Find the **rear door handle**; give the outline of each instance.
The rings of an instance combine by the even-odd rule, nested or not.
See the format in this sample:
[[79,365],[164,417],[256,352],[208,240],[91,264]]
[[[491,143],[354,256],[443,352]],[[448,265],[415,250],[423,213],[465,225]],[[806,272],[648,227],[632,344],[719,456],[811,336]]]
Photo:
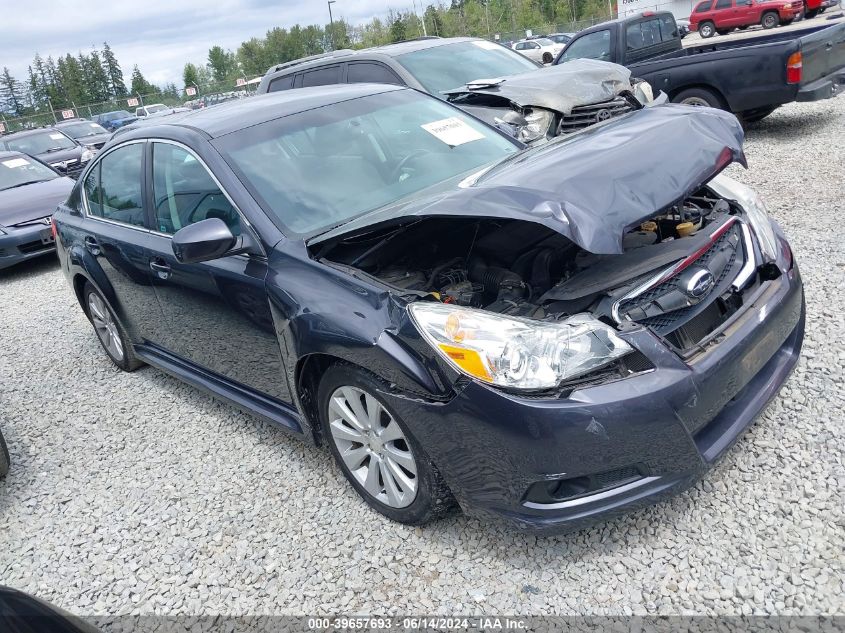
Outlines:
[[86,248],[91,254],[96,256],[100,254],[101,250],[100,246],[95,238],[87,235],[84,239],[84,243]]
[[149,267],[156,273],[158,277],[162,279],[166,279],[170,277],[171,271],[171,266],[162,260],[157,258],[150,261]]

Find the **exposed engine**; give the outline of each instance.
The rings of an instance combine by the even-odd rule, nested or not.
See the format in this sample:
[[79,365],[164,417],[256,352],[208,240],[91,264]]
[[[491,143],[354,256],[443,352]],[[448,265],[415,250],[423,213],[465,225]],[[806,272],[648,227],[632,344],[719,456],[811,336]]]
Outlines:
[[587,252],[559,233],[535,223],[518,220],[482,218],[429,217],[347,238],[332,244],[320,254],[326,259],[359,269],[393,287],[431,296],[445,303],[480,308],[497,313],[541,319],[556,319],[588,310],[599,316],[608,316],[601,303],[609,291],[694,252],[696,235],[711,223],[721,221],[731,210],[725,201],[704,190],[645,222],[624,236],[622,255],[599,255]]

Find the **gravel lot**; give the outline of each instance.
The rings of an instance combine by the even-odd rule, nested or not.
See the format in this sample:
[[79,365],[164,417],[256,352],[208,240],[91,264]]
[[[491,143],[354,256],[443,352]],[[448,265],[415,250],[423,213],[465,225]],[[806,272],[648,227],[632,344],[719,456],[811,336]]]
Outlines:
[[43,261],[0,274],[0,424],[11,451],[13,470],[0,487],[0,583],[31,592],[77,614],[153,613],[170,614],[459,613],[584,614],[589,613],[844,614],[843,579],[845,400],[843,396],[845,285],[845,253],[842,246],[845,149],[845,97],[817,104],[787,106],[750,130],[747,148],[751,171],[732,168],[732,174],[760,189],[791,239],[806,281],[809,312],[806,353],[783,392],[720,465],[692,490],[662,505],[566,537],[535,539],[458,515],[422,530],[391,524],[360,501],[324,451],[311,448],[154,370],[127,375],[112,368],[54,262]]

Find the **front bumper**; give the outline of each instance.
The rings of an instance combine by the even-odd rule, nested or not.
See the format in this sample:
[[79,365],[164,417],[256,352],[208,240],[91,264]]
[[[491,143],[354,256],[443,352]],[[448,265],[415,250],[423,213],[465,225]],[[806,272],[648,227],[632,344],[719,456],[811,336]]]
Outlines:
[[820,79],[801,87],[798,92],[795,100],[801,102],[815,101],[835,97],[845,88],[845,68],[841,68]]
[[47,254],[55,252],[55,241],[52,235],[51,227],[40,224],[35,224],[23,227],[4,227],[3,230],[8,234],[0,234],[0,270],[27,260]]
[[[576,390],[567,398],[534,398],[512,395],[472,381],[449,403],[429,403],[397,395],[385,394],[434,461],[464,509],[472,514],[508,520],[522,530],[544,533],[566,532],[661,500],[690,486],[736,441],[779,390],[798,361],[804,334],[803,286],[796,266],[776,279],[763,283],[737,314],[723,326],[719,342],[685,363],[645,327],[623,335],[655,365],[653,370],[623,380]],[[538,483],[632,469],[639,471],[639,477],[618,486],[554,503],[537,503],[525,500],[527,491]]]

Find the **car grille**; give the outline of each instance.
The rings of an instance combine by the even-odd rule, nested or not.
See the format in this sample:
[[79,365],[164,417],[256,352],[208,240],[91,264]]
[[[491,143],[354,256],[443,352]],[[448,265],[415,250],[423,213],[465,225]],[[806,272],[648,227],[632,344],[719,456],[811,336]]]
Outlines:
[[567,134],[628,113],[636,108],[633,98],[623,94],[618,96],[612,100],[583,106],[574,107],[569,115],[563,115],[558,128],[558,135]]
[[[735,221],[732,226],[716,240],[693,262],[692,266],[709,269],[715,280],[713,287],[699,302],[679,309],[663,311],[659,303],[671,294],[682,292],[678,277],[673,277],[619,304],[618,313],[648,327],[657,334],[668,338],[676,347],[685,348],[699,342],[719,326],[735,311],[737,306],[722,299],[744,263],[746,255],[742,243],[741,223]],[[638,314],[641,318],[631,317],[632,313]]]

